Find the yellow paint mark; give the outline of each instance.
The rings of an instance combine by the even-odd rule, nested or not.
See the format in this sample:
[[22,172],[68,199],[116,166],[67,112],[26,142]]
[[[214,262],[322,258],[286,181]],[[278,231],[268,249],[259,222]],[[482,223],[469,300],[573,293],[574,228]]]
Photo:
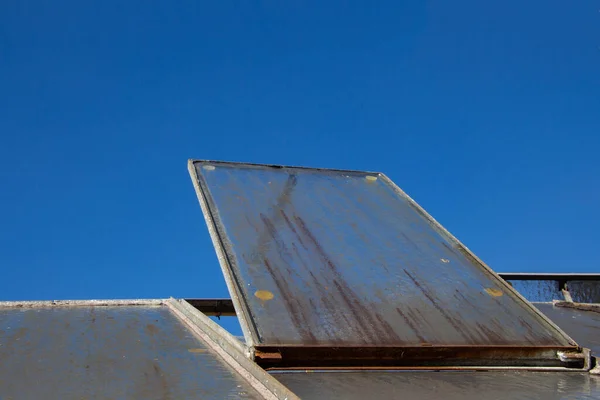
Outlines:
[[449,259],[441,258],[441,261],[444,263],[448,263],[451,261]]
[[208,171],[212,171],[215,170],[215,166],[211,165],[204,165],[203,168],[204,169]]
[[207,353],[207,351],[206,349],[198,348],[192,348],[188,349],[188,352],[193,353]]
[[365,179],[369,182],[373,182],[377,180],[378,179],[377,176],[366,176]]
[[503,295],[503,293],[500,289],[492,288],[486,288],[485,291],[491,296],[495,297],[499,297]]
[[255,292],[255,297],[256,297],[261,300],[265,301],[273,299],[274,296],[272,292],[265,290],[259,290]]

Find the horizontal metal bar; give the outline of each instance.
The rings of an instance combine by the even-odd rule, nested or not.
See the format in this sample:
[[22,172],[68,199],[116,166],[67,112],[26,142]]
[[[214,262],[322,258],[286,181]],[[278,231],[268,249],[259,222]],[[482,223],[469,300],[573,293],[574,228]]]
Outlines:
[[569,281],[600,281],[600,274],[596,273],[498,273],[499,276],[505,280],[546,280]]
[[187,302],[195,308],[204,314],[208,316],[236,316],[236,311],[234,307],[232,299],[186,299]]
[[108,300],[58,300],[36,301],[0,301],[0,308],[33,308],[56,307],[95,307],[136,306],[158,306],[164,304],[166,300],[160,299],[112,299]]
[[314,171],[337,172],[345,173],[368,174],[378,175],[382,174],[381,172],[344,169],[328,168],[320,168],[299,166],[272,164],[263,164],[240,162],[197,159],[189,159],[187,164],[204,163],[209,163],[216,166],[230,166],[237,167],[242,166],[262,168],[272,168],[283,169],[287,168],[292,169]]
[[596,312],[600,313],[600,304],[590,303],[581,303],[566,301],[561,301],[555,300],[552,304],[556,307],[562,307],[575,309],[585,311],[589,311]]
[[[589,351],[575,347],[569,348],[544,347],[484,346],[424,347],[355,347],[273,346],[265,347],[261,346],[256,348],[255,361],[264,369],[275,369],[298,368],[302,369],[343,368],[349,369],[360,368],[421,369],[462,368],[501,367],[537,369],[556,368],[568,368],[580,371],[589,371]],[[578,359],[569,358],[567,363],[556,355],[561,350],[568,355],[582,353]]]

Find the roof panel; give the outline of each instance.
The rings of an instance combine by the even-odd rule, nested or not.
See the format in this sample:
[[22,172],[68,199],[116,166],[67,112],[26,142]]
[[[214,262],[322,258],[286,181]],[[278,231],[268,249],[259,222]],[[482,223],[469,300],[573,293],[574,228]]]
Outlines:
[[564,307],[556,307],[551,304],[542,304],[538,303],[534,305],[582,346],[591,349],[593,356],[600,357],[600,313],[592,311],[587,311]]
[[587,373],[559,372],[469,372],[463,371],[447,372],[385,372],[293,373],[274,374],[272,375],[305,400],[315,399],[336,398],[352,400],[357,399],[405,399],[436,400],[442,398],[446,400],[480,399],[493,400],[516,399],[576,399],[580,400],[600,398],[600,379]]
[[93,307],[72,307],[16,308],[0,308],[0,398],[31,399],[131,398],[158,399],[215,399],[236,398],[257,399],[262,398],[247,382],[232,371],[163,306],[123,306]]
[[571,346],[569,339],[516,294],[514,290],[482,263],[382,174],[198,161],[193,163],[191,169],[233,299],[247,334],[258,345],[377,346],[473,346]]

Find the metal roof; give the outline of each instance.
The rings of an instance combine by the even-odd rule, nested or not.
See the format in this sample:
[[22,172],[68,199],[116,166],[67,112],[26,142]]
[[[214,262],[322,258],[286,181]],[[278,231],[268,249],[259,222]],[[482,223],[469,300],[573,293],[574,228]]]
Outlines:
[[[0,399],[66,399],[99,398],[187,399],[260,398],[272,399],[371,398],[415,398],[480,399],[564,398],[591,399],[600,397],[600,376],[584,372],[536,372],[507,368],[502,370],[410,371],[353,370],[339,371],[264,371],[250,359],[247,348],[185,300],[131,300],[24,302],[0,302]],[[600,353],[600,313],[545,303],[535,303],[537,307],[596,356]],[[203,307],[226,299],[190,301]]]
[[[600,274],[495,274],[382,174],[249,165],[191,162],[191,171],[233,299],[176,299],[0,302],[0,399],[80,399],[84,398],[203,399],[245,398],[250,399],[394,398],[451,399],[600,398]],[[238,340],[207,316],[237,316],[245,330],[245,341]]]
[[310,366],[328,359],[331,365],[347,365],[348,361],[363,365],[368,362],[406,365],[516,365],[562,366],[556,351],[570,353],[579,351],[576,343],[534,308],[385,176],[379,173],[331,170],[191,160],[189,167],[247,342],[266,363]]
[[[182,301],[170,300],[121,300],[91,301],[26,302],[0,302],[0,399],[89,399],[93,398],[138,399],[257,399],[297,398],[287,389],[251,363],[241,351],[223,330],[198,311]],[[222,344],[217,344],[212,338],[217,338]]]

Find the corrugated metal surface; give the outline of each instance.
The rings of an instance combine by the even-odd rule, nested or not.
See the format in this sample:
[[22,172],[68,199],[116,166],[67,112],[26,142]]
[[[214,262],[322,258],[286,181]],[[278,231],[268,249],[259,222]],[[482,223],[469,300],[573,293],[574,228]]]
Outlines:
[[582,346],[591,349],[593,356],[600,357],[600,313],[596,312],[579,310],[571,308],[555,307],[551,304],[534,304],[534,305]]
[[517,291],[528,300],[532,302],[551,302],[554,300],[564,300],[564,297],[561,291],[559,282],[554,280],[511,280],[510,282],[513,287]]
[[221,261],[235,300],[239,298],[244,316],[242,320],[258,345],[298,345],[357,346],[380,345],[403,346],[471,345],[569,346],[569,341],[516,295],[508,285],[485,267],[382,175],[356,172],[253,166],[236,164],[195,162],[195,166],[203,201],[218,232],[216,247],[223,247],[226,256]]
[[497,372],[462,372],[361,372],[333,373],[296,373],[274,374],[275,377],[304,399],[345,399],[349,400],[378,399],[460,400],[467,399],[503,400],[508,399],[567,399],[580,400],[600,398],[600,378],[585,373]]
[[0,308],[0,399],[221,399],[256,399],[263,398],[240,377],[236,375],[165,308],[160,306],[134,306],[130,307],[67,307],[22,309],[16,308]]
[[569,281],[567,284],[568,289],[571,294],[573,301],[583,303],[600,303],[600,281]]

